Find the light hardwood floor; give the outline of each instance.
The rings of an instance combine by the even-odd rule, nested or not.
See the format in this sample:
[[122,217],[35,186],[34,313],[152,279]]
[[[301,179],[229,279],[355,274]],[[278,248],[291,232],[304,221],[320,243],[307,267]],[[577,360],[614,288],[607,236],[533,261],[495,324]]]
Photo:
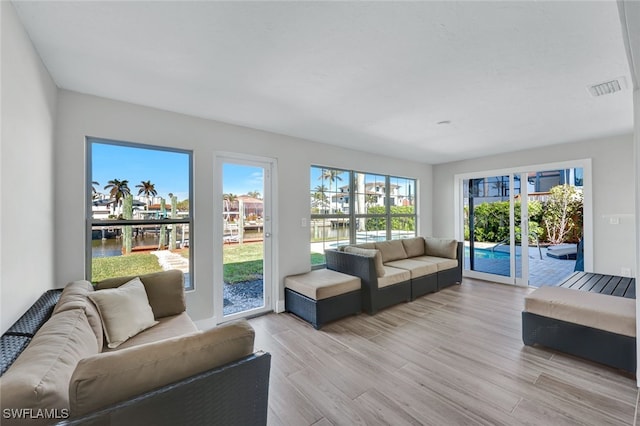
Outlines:
[[291,314],[270,314],[249,320],[256,331],[256,347],[272,354],[268,416],[270,425],[405,425],[461,425],[473,424],[496,425],[626,425],[633,424],[637,391],[635,379],[625,373],[542,348],[524,346],[521,339],[521,314],[524,296],[532,290],[465,279],[463,284],[384,310],[373,316],[362,314],[328,324],[318,331]]

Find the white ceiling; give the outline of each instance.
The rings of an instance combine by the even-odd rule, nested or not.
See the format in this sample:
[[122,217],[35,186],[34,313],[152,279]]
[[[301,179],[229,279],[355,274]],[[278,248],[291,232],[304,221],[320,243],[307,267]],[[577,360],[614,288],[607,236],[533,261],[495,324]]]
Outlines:
[[[633,112],[631,82],[616,2],[481,2],[186,2],[33,2],[13,1],[19,16],[57,85],[62,88],[385,155],[434,164],[533,147],[633,132]],[[627,90],[598,98],[591,97],[586,86],[622,76],[627,77]]]

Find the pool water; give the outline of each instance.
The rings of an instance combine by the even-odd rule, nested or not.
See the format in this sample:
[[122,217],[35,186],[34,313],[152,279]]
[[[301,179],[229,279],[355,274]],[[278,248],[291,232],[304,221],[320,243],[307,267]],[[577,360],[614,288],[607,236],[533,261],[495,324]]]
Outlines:
[[[488,249],[484,249],[474,248],[474,258],[487,259],[509,259],[510,255],[508,252],[498,251]],[[469,247],[465,247],[465,257],[468,258],[469,256]]]

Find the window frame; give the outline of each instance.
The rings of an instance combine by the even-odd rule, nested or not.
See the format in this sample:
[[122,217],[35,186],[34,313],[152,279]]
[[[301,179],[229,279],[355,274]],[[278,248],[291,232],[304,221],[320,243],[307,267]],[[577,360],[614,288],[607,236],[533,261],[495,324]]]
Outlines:
[[118,227],[140,225],[162,225],[187,224],[189,228],[189,280],[185,282],[185,291],[195,291],[194,266],[194,242],[195,234],[194,229],[193,168],[193,151],[180,148],[167,147],[126,141],[113,140],[104,138],[87,136],[85,140],[86,153],[85,164],[85,248],[85,279],[91,282],[92,276],[92,227],[105,225],[105,219],[93,219],[92,198],[93,152],[92,147],[94,143],[124,147],[184,154],[188,155],[188,186],[189,216],[184,218],[138,219],[108,219],[109,226]]
[[[391,240],[394,236],[393,231],[393,219],[398,218],[404,218],[413,219],[414,223],[414,231],[413,236],[416,236],[418,232],[418,199],[417,192],[418,186],[418,179],[416,178],[370,172],[365,172],[334,167],[312,164],[310,167],[310,176],[313,169],[328,170],[336,170],[346,174],[348,178],[349,208],[348,213],[313,213],[311,203],[312,195],[311,181],[309,187],[310,193],[310,218],[312,223],[315,220],[327,220],[339,218],[347,218],[350,223],[356,223],[356,220],[364,220],[366,229],[366,219],[381,219],[385,221],[385,241]],[[356,177],[360,174],[365,180],[364,184],[366,197],[366,176],[370,175],[384,180],[384,213],[356,213],[355,206],[356,203],[355,198],[358,194],[356,189],[357,184]],[[391,201],[392,195],[390,189],[393,179],[409,181],[413,182],[414,190],[412,205],[414,209],[413,213],[391,213]],[[353,244],[357,243],[357,231],[356,226],[349,226],[349,244]],[[311,269],[320,269],[325,267],[327,263],[317,264],[311,263]],[[323,239],[323,246],[326,246],[326,242],[331,240]],[[398,238],[410,238],[401,236]],[[334,192],[329,192],[330,196]]]

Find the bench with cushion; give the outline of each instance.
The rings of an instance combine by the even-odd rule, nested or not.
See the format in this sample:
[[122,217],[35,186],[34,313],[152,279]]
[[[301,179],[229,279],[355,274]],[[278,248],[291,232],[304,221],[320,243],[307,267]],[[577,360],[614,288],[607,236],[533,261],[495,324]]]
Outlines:
[[636,369],[636,335],[635,300],[621,297],[560,287],[542,286],[525,298],[525,307],[522,313],[522,330],[523,342],[527,345],[537,344],[634,373]]
[[307,273],[285,277],[285,310],[309,322],[314,328],[318,329],[324,324],[343,317],[356,314],[361,312],[361,282],[359,278],[328,269],[319,269]]

